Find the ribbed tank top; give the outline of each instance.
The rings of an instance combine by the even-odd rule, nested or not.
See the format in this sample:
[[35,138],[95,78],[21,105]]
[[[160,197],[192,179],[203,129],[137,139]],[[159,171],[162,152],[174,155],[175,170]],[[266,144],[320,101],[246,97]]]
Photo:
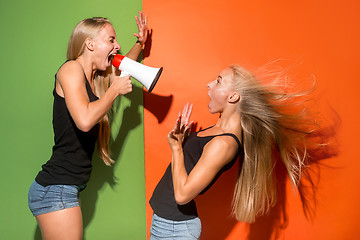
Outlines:
[[[99,129],[99,124],[97,124],[88,132],[83,132],[78,129],[67,108],[65,99],[57,94],[55,87],[54,86],[53,94],[54,98],[53,107],[53,118],[54,144],[51,157],[42,167],[35,180],[41,185],[43,186],[59,184],[68,185],[83,185],[87,183],[90,177],[92,166],[91,161],[98,135]],[[85,85],[90,103],[99,99],[93,92],[85,75]]]
[[[176,221],[189,220],[198,216],[195,201],[193,200],[184,205],[179,205],[176,203],[173,186],[171,166],[171,163],[170,163],[163,176],[156,187],[149,202],[155,214],[163,218]],[[242,148],[239,140],[234,134],[228,133],[201,137],[196,134],[198,133],[193,133],[185,140],[183,148],[184,158],[184,162],[187,173],[189,174],[199,160],[202,154],[205,145],[214,138],[218,136],[230,136],[234,138],[238,145],[238,151],[234,158],[221,169],[210,184],[199,194],[204,194],[215,182],[219,178],[221,174],[230,169],[236,161]],[[207,130],[205,129],[201,131]]]

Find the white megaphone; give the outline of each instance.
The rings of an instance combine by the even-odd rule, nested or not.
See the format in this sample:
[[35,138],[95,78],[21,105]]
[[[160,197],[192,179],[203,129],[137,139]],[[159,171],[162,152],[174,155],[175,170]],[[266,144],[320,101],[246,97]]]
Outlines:
[[113,59],[113,60],[112,64],[121,71],[121,77],[124,76],[129,75],[136,79],[138,81],[146,88],[149,93],[152,91],[156,84],[162,72],[163,68],[164,67],[156,68],[152,68],[137,62],[119,54],[116,54]]

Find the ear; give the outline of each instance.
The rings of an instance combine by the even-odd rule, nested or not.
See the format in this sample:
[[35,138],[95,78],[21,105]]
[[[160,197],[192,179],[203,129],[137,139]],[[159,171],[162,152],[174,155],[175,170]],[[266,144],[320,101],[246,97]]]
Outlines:
[[230,103],[235,103],[239,101],[240,101],[240,95],[236,92],[233,93],[229,96],[228,101]]
[[91,51],[95,50],[94,49],[94,41],[92,39],[88,38],[86,38],[85,43],[86,48],[90,50]]

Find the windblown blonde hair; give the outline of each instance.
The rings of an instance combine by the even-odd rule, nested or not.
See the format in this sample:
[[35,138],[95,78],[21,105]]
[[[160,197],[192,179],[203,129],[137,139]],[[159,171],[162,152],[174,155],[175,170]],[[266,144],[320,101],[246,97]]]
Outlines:
[[312,126],[304,111],[296,111],[290,107],[296,105],[294,99],[308,94],[304,92],[298,94],[292,93],[288,93],[283,89],[279,89],[279,85],[266,85],[260,82],[252,73],[240,66],[234,65],[229,67],[233,73],[234,89],[241,95],[240,107],[242,134],[242,141],[244,153],[242,166],[240,163],[239,173],[234,192],[232,208],[232,212],[238,221],[249,222],[254,222],[256,216],[266,213],[276,203],[276,188],[274,168],[275,162],[278,156],[286,168],[290,179],[293,186],[297,186],[300,179],[302,170],[306,164],[306,148],[305,137],[313,131]]
[[[111,24],[107,18],[97,17],[82,20],[82,21],[77,24],[72,33],[68,44],[67,55],[67,60],[74,60],[83,54],[85,47],[85,40],[88,38],[92,38],[96,37],[100,30],[107,24]],[[100,122],[99,134],[97,144],[97,148],[99,157],[103,160],[106,165],[110,165],[114,163],[114,161],[111,157],[110,153],[109,144],[110,131],[109,118],[107,113]],[[103,95],[110,85],[111,77],[115,75],[115,71],[113,67],[109,67],[106,72],[97,72],[94,78],[95,93],[99,98]]]

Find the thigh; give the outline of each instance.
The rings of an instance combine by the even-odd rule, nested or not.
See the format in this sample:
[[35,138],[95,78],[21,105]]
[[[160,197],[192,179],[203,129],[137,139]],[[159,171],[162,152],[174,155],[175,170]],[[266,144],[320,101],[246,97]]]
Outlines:
[[44,240],[55,240],[59,239],[76,240],[82,240],[83,230],[81,209],[78,205],[77,207],[69,208],[43,214],[36,216]]
[[83,226],[82,225],[82,216],[78,198],[78,187],[74,185],[49,185],[45,187],[39,184],[34,181],[30,188],[28,195],[29,207],[35,217],[36,217],[44,239],[49,239],[53,240],[58,239],[66,239],[73,240],[82,239]]

